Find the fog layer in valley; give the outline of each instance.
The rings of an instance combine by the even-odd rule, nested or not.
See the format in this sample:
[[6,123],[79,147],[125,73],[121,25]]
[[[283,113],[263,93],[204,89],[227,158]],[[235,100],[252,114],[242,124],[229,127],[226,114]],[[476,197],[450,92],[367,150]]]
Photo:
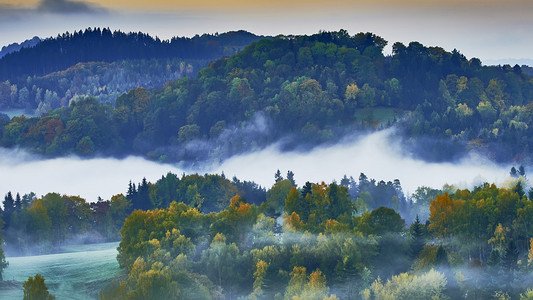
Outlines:
[[[392,128],[357,138],[348,139],[343,143],[332,146],[320,147],[308,152],[283,152],[275,145],[260,151],[234,157],[217,166],[211,166],[195,170],[185,170],[186,173],[222,173],[229,177],[236,175],[240,180],[251,180],[268,188],[274,183],[274,174],[278,168],[285,174],[288,169],[294,172],[297,183],[301,185],[306,181],[310,182],[340,180],[344,174],[357,178],[361,172],[372,178],[389,181],[398,178],[406,192],[413,192],[417,187],[422,185],[439,188],[446,183],[470,186],[486,181],[500,183],[507,177],[510,166],[498,166],[483,158],[471,155],[456,163],[427,163],[403,154],[398,143],[394,141]],[[143,177],[153,182],[169,171],[180,175],[185,171],[177,166],[149,161],[138,157],[130,157],[123,159],[100,158],[90,159],[82,159],[74,157],[40,160],[22,151],[1,149],[0,154],[0,192],[5,193],[10,190],[14,192],[24,193],[35,192],[38,196],[53,192],[70,195],[78,195],[92,202],[97,200],[99,196],[107,200],[114,194],[125,193],[129,181],[136,183],[141,181]]]
[[273,175],[277,169],[281,170],[283,175],[288,169],[294,172],[297,183],[301,185],[306,181],[317,182],[323,180],[329,181],[334,180],[340,181],[344,174],[352,176],[357,180],[360,173],[365,173],[368,177],[380,180],[391,181],[399,178],[404,191],[413,193],[418,186],[427,186],[440,189],[445,183],[458,185],[458,187],[470,187],[486,182],[494,182],[500,184],[508,177],[511,166],[502,166],[494,164],[487,159],[471,153],[456,163],[429,163],[415,158],[403,152],[398,139],[394,137],[394,129],[386,129],[358,138],[347,138],[341,143],[332,146],[316,148],[312,151],[304,153],[294,152],[283,153],[275,146],[256,152],[231,158],[215,170],[219,172],[224,171],[226,175],[235,175],[240,178],[253,179],[257,182],[268,187],[272,184]]
[[275,145],[260,151],[233,157],[216,166],[207,166],[201,169],[185,170],[175,165],[162,164],[135,157],[120,159],[103,158],[85,159],[74,157],[41,160],[19,150],[10,150],[0,149],[0,193],[9,191],[23,193],[35,192],[39,196],[51,192],[70,195],[78,195],[91,202],[95,201],[100,197],[107,200],[114,194],[125,193],[129,181],[139,183],[144,176],[149,181],[154,182],[169,171],[179,175],[183,173],[223,173],[228,177],[236,176],[242,180],[254,181],[268,188],[273,184],[275,170],[280,169],[284,175],[287,170],[294,171],[297,184],[302,185],[305,181],[340,180],[344,174],[357,178],[361,172],[365,173],[368,177],[387,181],[399,178],[405,192],[414,192],[416,188],[423,185],[440,189],[444,183],[457,184],[461,187],[471,186],[485,181],[501,183],[508,177],[510,166],[498,166],[481,157],[471,155],[456,163],[427,163],[402,153],[400,146],[393,138],[393,129],[388,129],[357,138],[348,139],[336,145],[316,148],[308,152],[283,152]]

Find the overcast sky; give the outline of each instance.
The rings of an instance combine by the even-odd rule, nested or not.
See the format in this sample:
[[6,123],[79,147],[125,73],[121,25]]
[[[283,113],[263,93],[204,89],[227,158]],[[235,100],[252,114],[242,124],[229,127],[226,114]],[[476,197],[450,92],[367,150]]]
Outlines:
[[70,32],[88,27],[108,27],[114,30],[146,32],[164,39],[174,36],[191,36],[196,34],[222,32],[241,29],[264,35],[291,34],[311,34],[323,30],[347,29],[351,34],[370,31],[385,38],[389,43],[388,52],[395,41],[405,42],[418,41],[425,45],[441,46],[450,51],[455,48],[468,57],[478,57],[484,61],[511,58],[533,59],[533,33],[533,0],[473,0],[445,0],[332,0],[328,1],[306,0],[287,1],[277,0],[264,1],[226,0],[167,1],[161,0],[98,0],[90,1],[52,0],[31,1],[11,0],[0,0],[0,46],[22,41],[34,36],[45,37],[55,36],[66,31]]

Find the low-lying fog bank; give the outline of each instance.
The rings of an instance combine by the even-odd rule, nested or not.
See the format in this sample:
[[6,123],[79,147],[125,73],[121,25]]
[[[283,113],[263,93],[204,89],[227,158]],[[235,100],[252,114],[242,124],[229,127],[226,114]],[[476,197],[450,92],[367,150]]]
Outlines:
[[509,175],[510,165],[503,166],[497,165],[479,156],[471,155],[456,163],[428,163],[409,156],[403,153],[399,145],[392,136],[393,130],[387,129],[358,138],[347,139],[343,142],[332,146],[320,147],[308,152],[283,152],[275,145],[259,151],[233,157],[216,166],[206,166],[199,169],[185,170],[175,165],[157,163],[137,157],[130,157],[123,159],[104,158],[84,159],[74,157],[40,160],[35,158],[23,151],[0,149],[0,193],[15,192],[23,193],[34,192],[39,196],[51,192],[72,195],[78,195],[92,202],[97,200],[99,196],[106,200],[116,193],[125,193],[129,181],[139,183],[144,176],[149,181],[154,182],[169,171],[177,174],[186,173],[223,173],[228,177],[236,176],[242,180],[250,180],[268,188],[274,183],[274,174],[278,168],[285,175],[288,169],[294,172],[297,183],[301,185],[306,181],[340,181],[344,174],[358,178],[361,171],[371,178],[389,181],[399,178],[405,192],[413,193],[419,185],[440,188],[446,183],[467,187],[487,181],[501,184]]
[[495,182],[501,184],[509,175],[510,165],[503,166],[494,164],[485,158],[472,154],[455,163],[429,163],[410,156],[402,151],[399,141],[394,138],[394,129],[386,129],[358,138],[347,139],[342,143],[326,147],[319,147],[310,152],[300,153],[295,152],[283,153],[275,146],[256,152],[231,158],[215,169],[218,172],[224,171],[226,175],[242,178],[252,178],[258,183],[269,186],[273,183],[273,175],[277,169],[281,170],[283,175],[288,170],[292,170],[295,174],[295,179],[300,186],[306,181],[316,182],[323,180],[335,180],[340,181],[344,174],[352,176],[357,180],[360,173],[364,173],[372,179],[390,181],[399,178],[405,192],[414,192],[418,186],[429,186],[435,188],[441,188],[445,183],[454,184],[460,187],[469,187],[486,182]]

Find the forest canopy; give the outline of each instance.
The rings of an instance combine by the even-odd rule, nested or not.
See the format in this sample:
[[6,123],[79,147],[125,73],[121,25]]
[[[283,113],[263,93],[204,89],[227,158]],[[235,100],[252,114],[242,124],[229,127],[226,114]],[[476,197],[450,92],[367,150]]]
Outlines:
[[342,30],[337,32],[322,32],[309,36],[279,36],[252,43],[236,55],[218,60],[198,72],[196,78],[183,78],[156,89],[135,88],[118,97],[113,105],[103,104],[90,97],[73,101],[68,106],[52,111],[40,118],[16,118],[2,123],[0,145],[6,147],[22,147],[47,156],[56,156],[74,153],[85,156],[138,154],[159,161],[203,161],[211,159],[221,160],[237,153],[267,146],[283,139],[283,149],[333,142],[348,134],[396,125],[410,151],[427,160],[453,160],[467,151],[476,151],[490,156],[498,161],[529,160],[529,150],[532,144],[530,104],[533,100],[533,79],[517,66],[483,66],[476,57],[469,60],[456,50],[448,52],[438,47],[427,47],[417,42],[406,45],[394,43],[392,56],[385,56],[382,49],[388,42],[372,33],[359,33],[352,36]]

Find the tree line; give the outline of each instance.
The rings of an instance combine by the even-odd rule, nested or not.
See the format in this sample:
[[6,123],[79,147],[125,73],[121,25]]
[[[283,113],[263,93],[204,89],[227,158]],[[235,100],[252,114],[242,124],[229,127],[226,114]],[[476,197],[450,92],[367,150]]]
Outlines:
[[[144,298],[171,299],[237,299],[241,297],[252,299],[449,299],[526,298],[531,295],[533,256],[533,239],[529,229],[528,212],[533,206],[518,183],[512,188],[500,188],[486,183],[470,191],[457,189],[451,193],[438,194],[430,201],[428,221],[424,223],[417,216],[408,224],[395,209],[383,206],[360,213],[347,187],[336,183],[310,183],[298,188],[280,177],[267,194],[266,202],[258,206],[247,202],[238,194],[231,198],[229,205],[221,211],[205,213],[184,203],[171,202],[169,207],[146,211],[136,210],[127,218],[121,231],[122,238],[117,259],[128,275],[118,278],[101,292],[101,299],[140,299]],[[283,185],[290,187],[287,192],[278,193]],[[282,207],[280,213],[275,213],[277,205]]]
[[[129,183],[126,195],[118,194],[107,200],[88,204],[82,198],[51,193],[38,198],[32,193],[21,196],[6,193],[2,210],[4,249],[29,254],[47,253],[67,243],[121,239],[117,260],[125,272],[104,288],[99,296],[103,299],[191,299],[236,299],[240,297],[255,299],[384,299],[403,297],[415,299],[486,299],[492,297],[527,297],[533,284],[533,236],[530,222],[533,205],[525,190],[524,167],[510,171],[514,179],[510,189],[487,183],[468,191],[445,185],[441,191],[421,186],[410,198],[404,195],[399,181],[387,182],[374,180],[361,173],[357,181],[345,175],[339,183],[306,183],[299,188],[294,181],[294,173],[288,170],[286,178],[276,171],[274,184],[268,191],[252,182],[226,179],[224,175],[196,174],[178,176],[169,172],[154,183],[144,180],[137,184]],[[2,254],[1,269],[8,265]]]
[[469,60],[457,51],[448,52],[438,47],[427,47],[415,42],[408,44],[394,43],[392,56],[384,56],[383,49],[387,41],[371,33],[359,33],[353,36],[342,30],[337,32],[322,32],[309,36],[282,36],[256,41],[234,56],[218,60],[198,72],[195,79],[185,77],[156,89],[136,88],[118,97],[113,106],[88,98],[71,101],[70,105],[50,112],[41,118],[18,118],[3,121],[0,144],[5,147],[23,147],[40,154],[55,156],[72,153],[91,156],[96,154],[117,155],[137,154],[159,161],[190,161],[222,160],[240,152],[267,146],[284,138],[282,149],[290,149],[300,145],[310,147],[321,143],[332,142],[345,135],[397,124],[404,139],[404,143],[414,153],[428,160],[452,160],[467,151],[478,151],[489,155],[500,161],[527,159],[532,139],[530,105],[533,99],[533,80],[517,66],[483,66],[476,57]]
[[141,32],[132,32],[126,33],[119,30],[112,31],[108,28],[89,28],[88,29],[60,34],[56,37],[45,39],[38,43],[34,47],[22,48],[18,51],[6,55],[0,59],[0,80],[4,81],[9,79],[24,78],[35,75],[40,76],[50,73],[64,70],[80,62],[110,62],[137,59],[164,59],[171,58],[194,59],[214,59],[233,54],[238,50],[261,37],[255,35],[245,31],[235,31],[219,34],[209,34],[197,35],[191,38],[183,37],[174,37],[169,40],[162,40]]

